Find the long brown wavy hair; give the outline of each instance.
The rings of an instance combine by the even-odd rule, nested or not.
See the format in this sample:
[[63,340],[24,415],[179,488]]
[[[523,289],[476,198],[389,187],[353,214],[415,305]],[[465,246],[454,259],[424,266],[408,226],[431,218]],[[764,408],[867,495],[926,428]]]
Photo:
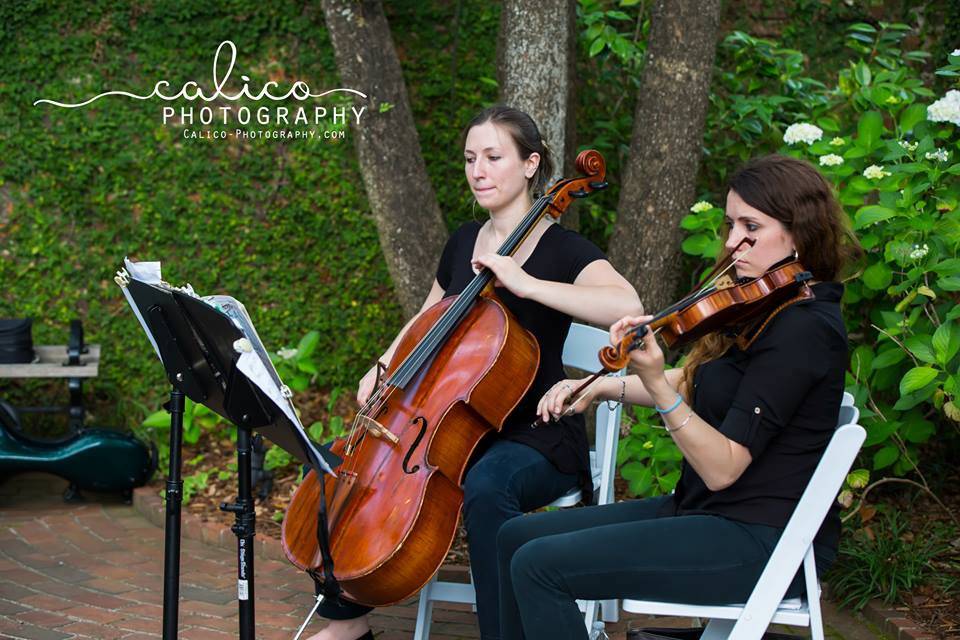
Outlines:
[[[751,161],[737,171],[729,180],[729,190],[736,192],[745,203],[782,223],[794,241],[799,260],[817,281],[830,281],[838,279],[846,268],[853,265],[862,258],[863,252],[829,183],[814,166],[805,161],[781,155],[769,155]],[[698,366],[722,356],[734,342],[734,338],[716,332],[705,336],[693,345],[684,366],[683,389],[688,400],[692,401],[694,377]]]

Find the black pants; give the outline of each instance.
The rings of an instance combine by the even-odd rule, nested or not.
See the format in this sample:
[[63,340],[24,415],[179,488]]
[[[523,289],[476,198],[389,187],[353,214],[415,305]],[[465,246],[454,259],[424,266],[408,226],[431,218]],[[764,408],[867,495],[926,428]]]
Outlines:
[[[538,451],[526,445],[506,440],[496,440],[473,464],[465,477],[463,513],[476,596],[477,609],[481,636],[484,640],[498,639],[501,626],[498,610],[500,578],[497,561],[497,534],[504,522],[548,504],[565,493],[577,484],[577,475],[561,472]],[[319,616],[330,619],[351,619],[367,614],[372,608],[343,601],[325,600],[318,610]]]
[[[672,497],[663,497],[530,515],[508,521],[500,530],[497,541],[500,578],[501,638],[551,639],[587,639],[583,616],[576,606],[575,599],[600,600],[617,598],[666,600],[694,604],[727,604],[747,601],[783,530],[777,528],[738,522],[717,516],[703,515],[673,516]],[[802,571],[796,575],[786,594],[789,598],[803,593]],[[828,565],[835,553],[817,548],[818,564]]]

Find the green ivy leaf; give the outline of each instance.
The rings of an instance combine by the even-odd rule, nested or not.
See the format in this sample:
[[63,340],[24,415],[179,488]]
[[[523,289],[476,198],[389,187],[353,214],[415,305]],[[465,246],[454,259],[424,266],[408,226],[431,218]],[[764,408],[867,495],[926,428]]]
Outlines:
[[862,276],[863,283],[872,290],[884,290],[889,286],[892,280],[892,269],[884,262],[876,262],[865,270]]
[[902,396],[912,393],[924,387],[934,380],[938,375],[938,370],[930,367],[914,367],[905,373],[900,382],[899,390]]
[[854,66],[854,75],[859,84],[865,87],[870,85],[872,76],[869,66],[865,62],[861,61]]
[[705,234],[695,234],[685,239],[682,244],[681,247],[684,252],[691,255],[698,256],[704,255],[704,251],[707,249],[711,242],[711,238]]
[[945,322],[938,327],[933,336],[932,341],[932,346],[936,353],[937,361],[944,366],[953,359],[960,347],[960,336],[956,325],[952,322]]
[[870,475],[869,470],[861,468],[853,471],[848,474],[846,480],[848,485],[853,489],[861,489],[866,487],[869,481],[869,477]]
[[939,278],[937,282],[938,286],[945,291],[960,291],[960,275],[952,275]]
[[960,258],[951,258],[939,262],[931,268],[935,272],[939,275],[943,276],[960,274]]
[[306,358],[313,354],[319,342],[320,336],[319,332],[314,330],[307,333],[303,336],[298,344],[297,351],[298,358]]
[[165,409],[151,414],[143,421],[142,426],[150,428],[165,428],[170,426],[170,415]]
[[881,221],[887,220],[895,216],[896,212],[892,209],[878,205],[869,205],[860,208],[856,213],[854,219],[854,228],[858,230]]
[[877,355],[872,364],[873,369],[877,370],[885,368],[897,363],[904,359],[906,354],[903,350],[898,347],[894,347],[886,350]]
[[589,49],[588,53],[589,57],[594,57],[600,53],[604,49],[605,43],[603,39],[599,37],[593,41]]
[[888,445],[875,452],[873,460],[873,470],[879,470],[892,465],[899,458],[900,452],[894,445]]
[[926,116],[927,106],[922,104],[913,104],[904,109],[900,116],[899,125],[902,133],[911,132],[917,124],[926,120]]
[[918,420],[909,422],[903,424],[899,430],[900,435],[906,440],[913,443],[921,444],[927,441],[935,432],[935,428],[933,424],[925,420]]
[[870,111],[863,114],[858,123],[858,136],[856,144],[865,149],[873,149],[879,141],[884,131],[883,120],[882,115],[876,111]]
[[863,446],[870,447],[886,442],[896,430],[899,424],[896,422],[885,422],[877,420],[872,422],[867,429],[867,436]]
[[937,357],[932,344],[930,336],[924,335],[913,335],[905,340],[904,344],[909,351],[918,359],[924,362],[932,364],[937,362]]
[[872,349],[867,345],[859,345],[854,351],[850,359],[850,369],[856,376],[858,381],[864,382],[872,369],[872,365],[874,358]]

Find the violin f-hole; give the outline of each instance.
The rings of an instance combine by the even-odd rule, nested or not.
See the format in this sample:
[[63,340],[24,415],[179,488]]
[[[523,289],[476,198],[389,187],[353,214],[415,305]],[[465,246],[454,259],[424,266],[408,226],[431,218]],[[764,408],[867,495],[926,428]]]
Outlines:
[[424,435],[427,428],[427,421],[423,416],[419,416],[411,420],[410,424],[420,423],[420,430],[410,448],[405,455],[402,464],[403,473],[410,474],[416,473],[420,469],[420,465],[415,465],[412,469],[408,468],[409,461]]

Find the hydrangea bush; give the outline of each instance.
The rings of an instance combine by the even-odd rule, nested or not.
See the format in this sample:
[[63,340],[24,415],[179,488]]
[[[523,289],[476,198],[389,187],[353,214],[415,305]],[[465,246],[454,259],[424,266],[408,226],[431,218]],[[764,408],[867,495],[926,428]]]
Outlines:
[[[869,475],[914,476],[924,485],[921,445],[939,433],[944,437],[956,436],[960,419],[960,375],[957,370],[960,347],[960,258],[957,253],[960,242],[960,145],[956,136],[960,120],[960,92],[952,88],[940,97],[925,85],[915,64],[928,55],[923,52],[904,52],[899,47],[909,28],[905,25],[880,23],[879,28],[866,24],[851,25],[847,44],[858,58],[838,73],[835,87],[823,87],[802,78],[802,68],[793,68],[794,75],[780,75],[780,81],[805,87],[806,93],[787,93],[789,109],[762,119],[763,129],[728,116],[711,115],[715,122],[726,118],[730,129],[723,138],[739,137],[743,147],[731,156],[707,158],[707,176],[722,173],[708,165],[775,151],[810,160],[832,181],[866,254],[866,260],[847,281],[844,302],[852,353],[846,388],[855,396],[868,437],[865,446],[866,469],[857,470],[841,499],[849,506],[853,501],[852,490],[867,488]],[[720,233],[723,211],[705,200],[696,204],[681,225],[689,232],[682,249],[691,255],[712,260],[721,249]],[[768,42],[759,52],[756,38],[739,37],[725,41],[725,46],[742,46],[743,56],[769,62],[772,52],[791,57]],[[960,78],[960,50],[955,50],[937,73],[944,78]],[[771,106],[778,95],[770,97],[729,95],[714,99],[733,106],[747,100]],[[779,144],[763,143],[779,136]]]

